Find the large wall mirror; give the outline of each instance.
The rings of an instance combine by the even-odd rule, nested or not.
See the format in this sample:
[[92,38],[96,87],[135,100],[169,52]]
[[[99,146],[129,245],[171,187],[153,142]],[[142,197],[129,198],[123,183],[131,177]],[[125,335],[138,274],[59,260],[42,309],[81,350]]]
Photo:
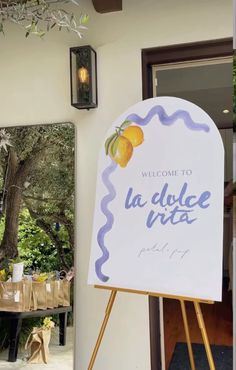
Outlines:
[[64,370],[73,370],[73,300],[74,262],[74,194],[75,132],[74,127],[70,122],[54,124],[0,128],[0,368],[4,369],[21,368],[23,360],[25,369],[31,369],[32,364],[46,363],[57,366]]

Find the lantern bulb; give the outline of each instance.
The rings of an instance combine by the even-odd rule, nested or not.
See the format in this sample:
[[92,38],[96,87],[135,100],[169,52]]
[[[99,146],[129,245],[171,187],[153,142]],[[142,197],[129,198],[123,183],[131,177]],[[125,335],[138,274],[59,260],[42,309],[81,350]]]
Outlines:
[[88,70],[84,67],[82,67],[78,69],[78,77],[80,82],[83,83],[88,83],[89,75]]

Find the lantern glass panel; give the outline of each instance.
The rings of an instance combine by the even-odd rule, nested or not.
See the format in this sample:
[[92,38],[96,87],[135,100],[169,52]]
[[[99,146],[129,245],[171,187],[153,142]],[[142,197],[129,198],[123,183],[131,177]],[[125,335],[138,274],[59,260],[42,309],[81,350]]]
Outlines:
[[97,105],[97,89],[96,72],[96,57],[95,52],[92,52],[91,55],[91,68],[92,88],[92,101],[94,105]]
[[71,90],[72,96],[72,103],[74,106],[77,102],[77,96],[78,82],[77,78],[73,78],[75,75],[77,68],[77,64],[76,55],[73,51],[71,54],[71,84],[72,92]]

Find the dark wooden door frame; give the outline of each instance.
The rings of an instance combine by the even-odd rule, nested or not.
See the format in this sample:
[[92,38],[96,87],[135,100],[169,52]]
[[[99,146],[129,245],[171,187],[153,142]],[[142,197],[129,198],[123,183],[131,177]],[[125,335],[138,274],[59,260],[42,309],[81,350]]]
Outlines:
[[120,11],[122,10],[122,0],[92,0],[92,2],[96,11],[99,13],[106,13]]
[[151,98],[153,94],[152,77],[152,66],[158,64],[162,64],[173,63],[203,59],[211,58],[233,56],[233,38],[224,38],[226,39],[213,40],[200,42],[175,45],[144,49],[142,51],[142,77],[143,99]]
[[[203,59],[222,57],[233,56],[233,38],[226,38],[224,39],[210,40],[193,43],[188,43],[176,45],[158,47],[154,48],[143,49],[141,54],[142,58],[142,78],[143,100],[153,97],[152,66],[154,65],[180,62]],[[160,328],[159,299],[154,297],[149,297],[149,315],[150,337],[151,370],[161,370],[161,351]]]

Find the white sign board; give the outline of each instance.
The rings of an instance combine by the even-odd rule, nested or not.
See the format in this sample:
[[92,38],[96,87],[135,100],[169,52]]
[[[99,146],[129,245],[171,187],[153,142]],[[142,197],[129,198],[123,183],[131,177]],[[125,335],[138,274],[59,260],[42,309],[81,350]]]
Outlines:
[[116,120],[107,134],[99,159],[89,277],[90,284],[204,299],[221,300],[222,282],[223,212],[224,174],[224,150],[219,132],[211,118],[200,108],[192,103],[178,98],[168,97],[159,97],[140,102],[129,109]]

